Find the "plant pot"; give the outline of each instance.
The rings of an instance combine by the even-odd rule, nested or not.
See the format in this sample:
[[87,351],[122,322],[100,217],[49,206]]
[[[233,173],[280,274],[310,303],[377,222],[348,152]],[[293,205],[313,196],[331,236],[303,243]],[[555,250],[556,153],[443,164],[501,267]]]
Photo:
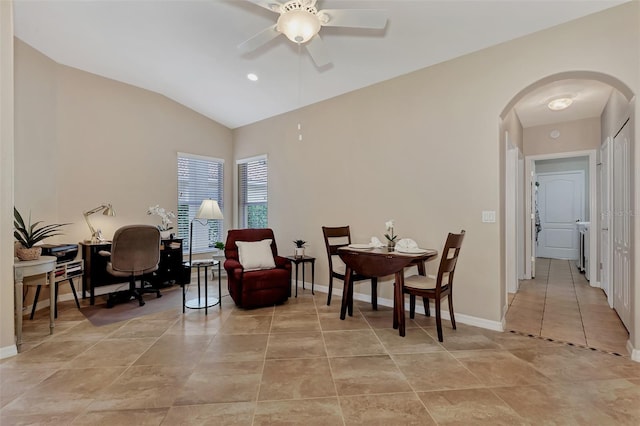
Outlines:
[[298,248],[296,246],[295,251],[295,257],[303,257],[304,255],[304,247]]
[[19,259],[23,261],[36,260],[41,256],[42,247],[37,247],[27,248],[21,247],[16,249],[16,254]]

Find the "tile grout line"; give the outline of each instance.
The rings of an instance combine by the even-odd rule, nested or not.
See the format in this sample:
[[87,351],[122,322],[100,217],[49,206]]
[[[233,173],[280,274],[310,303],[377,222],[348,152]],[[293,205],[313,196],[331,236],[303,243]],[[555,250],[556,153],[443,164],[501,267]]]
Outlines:
[[584,324],[584,320],[582,312],[576,290],[576,285],[574,277],[574,272],[569,260],[566,261],[569,266],[569,270],[571,277],[572,283],[572,287],[574,294],[578,311],[580,315],[580,320],[585,343],[586,346],[589,347],[589,343],[588,341]]

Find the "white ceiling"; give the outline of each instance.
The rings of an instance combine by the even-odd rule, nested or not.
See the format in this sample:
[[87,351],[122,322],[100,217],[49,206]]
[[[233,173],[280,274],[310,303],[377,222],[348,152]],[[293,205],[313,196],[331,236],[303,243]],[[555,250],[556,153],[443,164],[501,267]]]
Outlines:
[[[319,0],[317,9],[386,9],[390,20],[384,30],[365,30],[323,27],[320,32],[334,63],[319,70],[304,50],[299,56],[297,45],[280,36],[250,54],[240,55],[236,46],[275,22],[278,15],[244,0],[145,0],[14,0],[14,24],[16,36],[59,63],[160,93],[230,128],[235,128],[354,90],[623,3],[628,0],[440,0],[395,0],[389,1]],[[533,112],[550,93],[539,93],[518,104],[518,113],[528,123],[545,120]],[[257,82],[251,82],[245,77],[250,71],[260,76]],[[559,89],[584,93],[573,85]]]

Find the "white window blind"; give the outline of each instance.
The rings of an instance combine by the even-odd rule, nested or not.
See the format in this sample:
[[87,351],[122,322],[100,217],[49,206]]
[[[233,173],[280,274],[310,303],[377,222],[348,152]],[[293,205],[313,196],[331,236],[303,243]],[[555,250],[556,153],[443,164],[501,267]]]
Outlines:
[[[219,159],[182,153],[178,153],[178,213],[177,217],[178,227],[178,237],[183,239],[183,252],[189,252],[189,227],[195,216],[201,204],[202,200],[210,198],[216,200],[223,211],[223,190],[224,186],[223,177],[224,160]],[[223,230],[223,220],[195,220],[193,224],[193,244],[192,253],[211,251],[216,241],[224,241]]]
[[245,160],[241,160],[238,164],[238,213],[239,211],[238,223],[241,228],[263,228],[268,227],[268,209],[267,205],[268,197],[268,164],[266,156]]

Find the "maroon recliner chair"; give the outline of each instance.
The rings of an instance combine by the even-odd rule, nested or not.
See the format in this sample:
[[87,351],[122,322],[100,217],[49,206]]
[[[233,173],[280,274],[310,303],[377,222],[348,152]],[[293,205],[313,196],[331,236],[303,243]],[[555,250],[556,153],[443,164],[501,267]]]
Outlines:
[[[272,229],[247,229],[229,230],[225,246],[225,258],[224,267],[227,272],[229,293],[238,307],[245,308],[254,308],[283,303],[291,294],[291,265],[289,260],[277,255],[277,247]],[[245,271],[239,260],[238,248],[236,242],[252,242],[259,241],[271,238],[271,250],[274,258],[275,268],[250,271]]]

